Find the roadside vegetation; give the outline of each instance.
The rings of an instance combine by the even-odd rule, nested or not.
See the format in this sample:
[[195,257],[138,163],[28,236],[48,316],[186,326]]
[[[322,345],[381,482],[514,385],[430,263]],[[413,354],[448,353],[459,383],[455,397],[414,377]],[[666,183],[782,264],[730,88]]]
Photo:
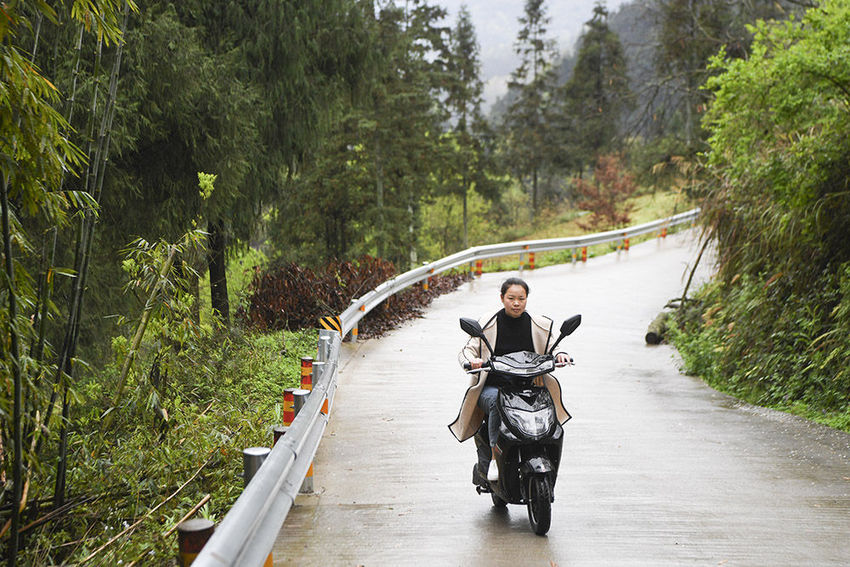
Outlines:
[[[850,250],[845,237],[848,224],[848,2],[844,0],[759,2],[634,0],[613,13],[597,4],[576,45],[560,50],[549,32],[546,0],[529,0],[516,31],[517,64],[506,95],[485,114],[476,30],[466,9],[450,22],[438,2],[350,0],[264,2],[51,0],[2,3],[0,25],[0,108],[2,272],[0,286],[0,549],[8,565],[166,565],[175,561],[174,525],[188,512],[219,520],[241,491],[241,449],[271,443],[271,428],[280,422],[282,390],[297,384],[299,358],[316,353],[316,317],[340,312],[352,299],[397,273],[478,244],[558,237],[622,228],[702,206],[705,234],[718,249],[719,277],[685,303],[673,335],[690,371],[733,394],[849,429]],[[363,319],[361,335],[378,336],[465,280],[462,270],[433,278],[429,291],[415,285]],[[570,251],[538,255],[536,266],[571,261]],[[519,257],[488,262],[487,270],[515,270]],[[616,244],[594,248],[590,255],[616,250]]]
[[709,132],[705,178],[696,193],[704,209],[703,224],[717,246],[718,276],[703,289],[680,317],[674,341],[682,353],[688,370],[705,378],[711,385],[752,402],[786,410],[850,432],[850,266],[850,241],[846,238],[850,217],[850,147],[846,133],[850,127],[850,2],[828,0],[798,21],[758,25],[749,59],[732,59],[722,52],[709,65],[715,75],[706,85],[715,99],[703,122]]

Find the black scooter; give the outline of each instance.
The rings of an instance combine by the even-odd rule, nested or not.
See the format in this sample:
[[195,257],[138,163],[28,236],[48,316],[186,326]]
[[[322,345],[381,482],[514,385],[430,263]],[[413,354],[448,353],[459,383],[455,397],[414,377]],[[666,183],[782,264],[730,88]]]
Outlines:
[[[464,332],[482,340],[492,356],[480,369],[471,370],[468,363],[463,366],[471,373],[483,371],[496,372],[509,379],[510,385],[500,388],[498,406],[501,418],[501,424],[496,445],[496,458],[500,479],[492,484],[474,472],[478,494],[490,493],[494,506],[502,508],[509,504],[526,504],[531,529],[538,535],[547,534],[551,524],[551,504],[554,500],[554,489],[562,450],[563,430],[557,419],[553,402],[547,388],[532,385],[534,377],[553,372],[556,366],[554,350],[560,342],[580,325],[582,315],[574,315],[561,325],[559,337],[545,355],[524,351],[492,357],[493,349],[487,340],[478,321],[468,318],[460,318],[460,325]],[[489,444],[485,438],[487,430],[486,423],[476,435],[476,444]]]

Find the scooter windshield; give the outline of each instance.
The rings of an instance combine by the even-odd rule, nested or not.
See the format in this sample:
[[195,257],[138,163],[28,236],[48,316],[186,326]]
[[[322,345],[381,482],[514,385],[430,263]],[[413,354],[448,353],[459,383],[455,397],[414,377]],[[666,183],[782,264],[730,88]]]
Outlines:
[[551,355],[541,355],[533,352],[525,351],[520,351],[500,356],[496,356],[491,359],[491,364],[492,370],[504,374],[522,377],[532,377],[552,372],[555,368],[554,359]]

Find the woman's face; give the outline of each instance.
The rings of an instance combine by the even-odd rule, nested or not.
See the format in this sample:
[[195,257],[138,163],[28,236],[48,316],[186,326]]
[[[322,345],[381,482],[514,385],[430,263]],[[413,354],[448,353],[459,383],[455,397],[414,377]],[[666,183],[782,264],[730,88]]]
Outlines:
[[515,318],[521,316],[525,311],[527,299],[527,294],[524,288],[520,285],[511,285],[501,297],[507,315]]

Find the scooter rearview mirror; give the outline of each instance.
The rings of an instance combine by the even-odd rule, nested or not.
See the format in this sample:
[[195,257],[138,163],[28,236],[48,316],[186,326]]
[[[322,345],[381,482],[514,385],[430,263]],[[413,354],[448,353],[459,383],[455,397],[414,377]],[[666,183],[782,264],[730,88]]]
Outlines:
[[560,334],[558,338],[552,346],[549,351],[550,354],[554,352],[558,344],[567,336],[573,333],[581,323],[581,315],[577,314],[569,318],[563,322],[560,328]]
[[480,324],[477,320],[469,318],[460,318],[460,325],[463,331],[475,338],[481,339],[488,350],[492,355],[493,349],[485,336]]
[[469,335],[473,337],[479,338],[483,336],[483,331],[478,321],[474,319],[461,317],[460,320],[460,325],[462,330]]
[[566,336],[572,334],[577,328],[581,322],[581,315],[577,314],[564,321],[560,329],[561,336]]

